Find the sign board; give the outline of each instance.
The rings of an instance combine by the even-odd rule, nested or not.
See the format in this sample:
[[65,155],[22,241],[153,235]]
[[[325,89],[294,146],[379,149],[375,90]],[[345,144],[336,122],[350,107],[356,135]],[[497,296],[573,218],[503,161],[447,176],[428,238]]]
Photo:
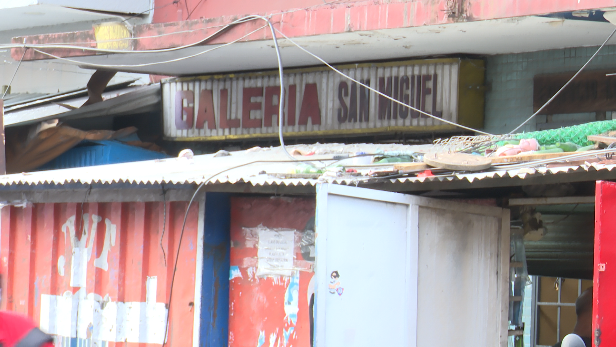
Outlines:
[[[582,113],[604,111],[612,111],[616,110],[616,77],[612,76],[605,76],[609,73],[614,73],[613,69],[603,71],[595,71],[583,72],[574,79],[540,114],[550,115],[555,114]],[[533,105],[534,113],[557,92],[574,74],[574,72],[566,73],[540,75],[534,76]]]
[[[272,72],[168,80],[163,83],[164,132],[166,139],[185,140],[228,140],[277,136],[280,87],[278,73]],[[411,110],[381,96],[327,68],[311,68],[298,70],[285,70],[284,78],[286,94],[283,130],[286,136],[339,135],[395,132],[450,131],[455,127]],[[464,60],[456,58],[440,59],[372,64],[355,64],[337,67],[344,73],[395,99],[441,118],[473,127],[483,126],[484,84],[484,62],[480,60]]]

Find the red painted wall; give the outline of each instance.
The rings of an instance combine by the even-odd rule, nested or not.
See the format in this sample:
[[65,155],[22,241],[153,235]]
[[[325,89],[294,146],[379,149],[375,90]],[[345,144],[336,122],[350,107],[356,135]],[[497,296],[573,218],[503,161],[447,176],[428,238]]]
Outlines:
[[[293,346],[298,347],[310,347],[309,296],[314,291],[309,288],[314,274],[312,268],[313,262],[300,246],[306,228],[315,212],[315,199],[304,198],[237,197],[231,200],[231,261],[229,313],[229,347]],[[263,229],[288,229],[294,236],[293,252],[294,258],[292,276],[258,276],[259,266],[259,235],[264,235],[257,230],[260,225]]]
[[[515,17],[560,12],[604,8],[616,6],[616,0],[587,0],[583,1],[573,0],[503,0],[499,1],[489,0],[470,0],[466,1],[436,0],[391,0],[387,1],[343,0],[231,0],[224,1],[206,0],[181,0],[174,4],[172,0],[156,0],[153,23],[175,22],[190,19],[244,16],[250,14],[273,14],[292,11],[311,11],[316,16],[322,16],[335,9],[343,11],[360,6],[374,8],[363,20],[367,22],[379,21],[380,5],[392,5],[400,4],[408,6],[409,12],[405,10],[408,23],[422,23],[414,25],[427,25],[453,21],[482,20]],[[442,21],[451,14],[454,18]]]
[[[148,328],[164,326],[164,308],[168,300],[175,257],[187,202],[168,202],[165,210],[162,202],[132,202],[126,203],[65,203],[28,204],[26,208],[10,206],[1,209],[0,270],[3,276],[1,308],[18,312],[30,316],[47,331],[57,336],[58,342],[67,343],[77,335],[82,337],[76,340],[94,345],[96,341],[111,341],[106,346],[160,346],[160,343],[137,343],[157,334],[162,342],[164,329],[153,332]],[[195,301],[195,279],[197,247],[198,203],[193,203],[188,217],[180,253],[170,312],[168,342],[172,346],[192,346],[194,311],[190,303]],[[118,318],[109,324],[101,324],[102,311],[112,312]],[[120,336],[130,336],[127,343],[117,343]],[[73,332],[69,325],[76,321],[80,322]],[[108,330],[113,326],[116,332],[106,333],[104,327]],[[73,255],[88,252],[82,259]],[[139,328],[139,321],[145,321],[144,328]],[[158,318],[162,324],[153,323]],[[69,298],[62,305],[62,298]],[[120,333],[121,326],[127,329]]]
[[596,184],[595,220],[596,218],[595,233],[594,258],[593,293],[593,331],[595,335],[592,346],[616,346],[616,314],[614,310],[616,306],[616,264],[616,183],[599,181]]

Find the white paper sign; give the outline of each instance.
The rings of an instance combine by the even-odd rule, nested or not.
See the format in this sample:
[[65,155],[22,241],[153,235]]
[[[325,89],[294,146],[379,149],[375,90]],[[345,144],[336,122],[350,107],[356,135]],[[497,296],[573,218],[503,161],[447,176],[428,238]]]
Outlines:
[[268,229],[259,229],[258,253],[257,276],[279,275],[282,276],[292,276],[293,268],[295,234],[294,230],[285,230],[279,231]]

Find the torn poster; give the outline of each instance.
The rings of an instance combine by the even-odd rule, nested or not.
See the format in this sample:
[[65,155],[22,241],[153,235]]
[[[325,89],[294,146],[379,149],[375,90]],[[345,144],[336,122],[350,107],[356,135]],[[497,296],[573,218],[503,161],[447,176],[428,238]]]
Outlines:
[[259,235],[258,250],[257,276],[267,276],[271,275],[278,276],[292,276],[293,270],[294,251],[295,243],[295,230],[275,230],[264,228],[258,228]]

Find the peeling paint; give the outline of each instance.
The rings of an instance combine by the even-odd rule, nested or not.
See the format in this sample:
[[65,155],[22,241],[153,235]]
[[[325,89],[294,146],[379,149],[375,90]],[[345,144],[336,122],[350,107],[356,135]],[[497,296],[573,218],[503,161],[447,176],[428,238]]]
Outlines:
[[270,334],[269,343],[269,347],[274,347],[276,342],[277,336],[277,332]]
[[299,272],[296,271],[294,275],[291,279],[286,291],[284,305],[285,317],[287,321],[287,324],[291,324],[295,325],[297,322],[297,316],[299,309],[298,303],[299,303],[298,297],[299,293]]
[[146,283],[147,293],[146,302],[112,302],[107,294],[104,299],[98,294],[90,293],[86,295],[86,291],[84,287],[74,293],[67,291],[62,295],[41,295],[40,328],[51,334],[69,338],[86,339],[96,342],[108,341],[113,342],[153,343],[162,344],[164,336],[165,325],[168,312],[165,303],[155,302],[157,286],[156,276],[148,278]]
[[238,266],[232,266],[231,265],[230,270],[229,280],[233,280],[235,278],[243,278],[243,277],[240,270]]
[[287,346],[289,339],[290,335],[294,332],[295,328],[293,327],[291,327],[286,330],[283,329],[284,345],[285,346]]
[[259,338],[258,337],[257,347],[261,347],[265,342],[265,333],[264,331],[260,331]]

